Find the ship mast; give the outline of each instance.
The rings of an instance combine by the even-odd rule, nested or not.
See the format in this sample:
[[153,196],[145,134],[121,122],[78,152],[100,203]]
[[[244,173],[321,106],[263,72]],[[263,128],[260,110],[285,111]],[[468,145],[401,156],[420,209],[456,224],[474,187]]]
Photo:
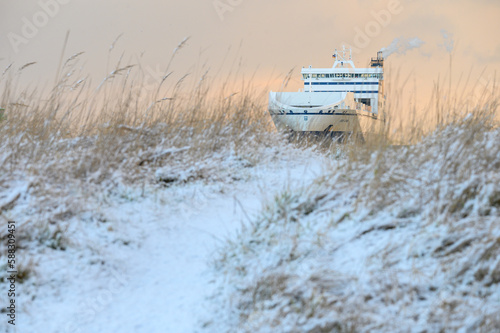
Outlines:
[[339,52],[336,48],[333,57],[335,60],[333,67],[334,68],[344,68],[346,64],[350,65],[352,69],[356,67],[355,66],[352,60],[352,49],[350,48],[346,49],[346,47],[342,45],[342,50]]

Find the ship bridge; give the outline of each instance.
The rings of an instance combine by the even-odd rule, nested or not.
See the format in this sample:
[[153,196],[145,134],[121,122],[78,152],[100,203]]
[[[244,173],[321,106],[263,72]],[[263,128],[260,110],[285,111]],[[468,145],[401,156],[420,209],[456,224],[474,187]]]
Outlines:
[[335,62],[332,68],[313,68],[310,66],[307,68],[303,68],[301,72],[304,83],[304,92],[329,92],[333,93],[346,92],[353,92],[355,100],[371,107],[373,113],[378,113],[380,103],[379,98],[383,101],[383,82],[384,78],[383,73],[383,60],[382,52],[378,52],[377,58],[372,58],[369,68],[356,68],[352,60],[352,50],[347,51],[345,48],[341,52],[336,50],[333,56]]

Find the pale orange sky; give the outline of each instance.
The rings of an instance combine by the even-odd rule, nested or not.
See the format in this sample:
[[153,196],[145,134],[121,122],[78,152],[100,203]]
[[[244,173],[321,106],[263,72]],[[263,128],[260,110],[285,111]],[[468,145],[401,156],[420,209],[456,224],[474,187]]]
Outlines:
[[[453,78],[457,80],[461,74],[467,75],[472,70],[474,82],[485,69],[484,78],[492,78],[495,70],[500,69],[500,2],[496,0],[360,0],[354,1],[306,0],[141,0],[0,0],[0,69],[13,62],[18,66],[33,61],[39,62],[22,75],[35,83],[53,82],[66,31],[70,30],[70,37],[65,57],[84,50],[85,71],[104,78],[109,46],[118,35],[123,34],[111,56],[111,63],[115,62],[124,51],[124,61],[134,64],[140,57],[144,71],[154,76],[163,71],[175,47],[184,37],[191,36],[188,46],[181,51],[171,67],[178,73],[194,72],[194,76],[201,75],[203,65],[211,68],[214,75],[221,68],[226,69],[236,62],[235,66],[242,74],[255,74],[257,84],[273,79],[271,88],[278,89],[280,79],[294,67],[295,73],[289,88],[294,90],[300,87],[299,72],[301,66],[328,67],[332,65],[331,53],[345,42],[359,49],[354,55],[356,66],[363,66],[380,49],[389,45],[396,37],[406,41],[417,37],[424,44],[403,54],[393,54],[386,61],[386,78],[392,78],[398,70],[401,78],[410,78],[405,93],[410,94],[416,89],[420,99],[427,99],[434,83],[439,76],[442,82],[449,74],[450,50],[452,55]],[[368,31],[371,35],[360,45],[360,31]],[[28,25],[34,25],[35,31],[28,29]],[[378,22],[378,13],[385,13]]]

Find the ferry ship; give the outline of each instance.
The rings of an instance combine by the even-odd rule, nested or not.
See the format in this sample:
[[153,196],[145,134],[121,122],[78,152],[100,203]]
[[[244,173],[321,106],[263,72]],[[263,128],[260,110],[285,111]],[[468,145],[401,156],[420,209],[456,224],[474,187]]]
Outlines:
[[385,121],[384,117],[380,114],[384,103],[384,75],[383,70],[384,60],[382,52],[378,52],[377,57],[371,59],[369,68],[356,68],[352,59],[352,50],[343,47],[341,51],[336,50],[333,56],[335,60],[332,68],[302,68],[301,72],[305,87],[297,92],[270,92],[269,99],[269,111],[275,124],[278,129],[291,131],[296,134],[305,134],[324,135],[343,138],[352,137],[365,141],[370,140],[370,137],[381,134]]

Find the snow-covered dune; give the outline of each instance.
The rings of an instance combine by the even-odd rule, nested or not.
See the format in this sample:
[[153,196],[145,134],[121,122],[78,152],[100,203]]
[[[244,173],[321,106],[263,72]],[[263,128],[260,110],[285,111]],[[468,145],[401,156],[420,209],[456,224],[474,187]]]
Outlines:
[[500,332],[500,145],[500,129],[487,131],[480,123],[470,119],[437,131],[415,146],[380,149],[342,160],[328,173],[298,189],[282,191],[252,223],[220,248],[213,273],[219,284],[214,307],[218,311],[211,331],[217,332]]
[[[17,180],[4,176],[2,203],[6,217],[18,219],[19,268],[27,275],[18,285],[16,327],[22,332],[196,332],[212,317],[210,299],[215,286],[210,267],[216,249],[259,212],[263,201],[270,199],[280,190],[302,186],[321,174],[327,158],[310,150],[297,149],[276,140],[277,146],[235,152],[233,149],[223,149],[200,160],[193,160],[187,155],[172,158],[166,163],[148,165],[140,176],[145,178],[145,184],[127,183],[118,168],[112,176],[96,184],[69,179],[64,185],[46,175],[45,171],[26,179],[19,170]],[[0,321],[1,330],[9,328],[4,321]],[[40,178],[47,180],[46,184],[38,185]]]
[[[237,95],[222,90],[215,100],[199,84],[192,93],[175,95],[159,99],[158,92],[148,97],[131,91],[116,98],[103,90],[73,91],[67,75],[45,99],[21,91],[5,97],[8,106],[0,123],[0,212],[4,227],[0,232],[0,288],[5,295],[11,283],[7,278],[8,221],[16,221],[16,327],[0,320],[0,331],[53,333],[136,332],[274,332],[500,332],[500,133],[482,113],[438,129],[413,145],[396,147],[377,143],[335,145],[328,148],[290,141],[275,131],[263,102],[251,90]],[[496,98],[484,108],[490,116],[496,112]]]

